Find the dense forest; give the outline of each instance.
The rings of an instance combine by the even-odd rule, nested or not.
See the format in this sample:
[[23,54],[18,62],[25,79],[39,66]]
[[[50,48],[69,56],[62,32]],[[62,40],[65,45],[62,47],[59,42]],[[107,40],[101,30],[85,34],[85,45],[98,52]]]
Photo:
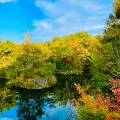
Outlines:
[[[74,34],[66,35],[62,37],[54,37],[51,41],[47,41],[43,43],[30,42],[30,32],[26,33],[25,40],[21,43],[15,43],[9,40],[6,41],[0,40],[0,80],[4,79],[8,81],[5,83],[9,86],[15,86],[24,87],[28,89],[32,89],[34,88],[39,89],[49,87],[57,83],[57,79],[53,76],[56,74],[73,75],[82,75],[87,76],[90,78],[86,81],[93,86],[97,86],[98,90],[108,90],[110,93],[110,87],[112,87],[113,99],[109,96],[109,100],[105,97],[98,96],[95,99],[86,94],[84,90],[82,89],[80,85],[75,83],[75,85],[82,97],[81,100],[85,107],[84,108],[80,107],[80,101],[74,100],[78,108],[78,116],[84,120],[88,120],[92,119],[97,120],[112,120],[114,119],[119,120],[120,118],[120,59],[120,0],[114,0],[114,12],[110,14],[108,20],[107,19],[104,31],[102,35],[98,35],[94,36],[91,35],[87,32],[82,31]],[[89,103],[85,101],[89,99]],[[99,104],[94,105],[95,102]]]
[[[49,77],[55,74],[83,74],[83,72],[89,72],[93,73],[97,76],[100,74],[95,73],[96,70],[100,73],[99,69],[98,71],[99,66],[98,59],[99,61],[98,54],[103,51],[102,50],[103,46],[102,45],[102,36],[97,36],[93,37],[87,32],[78,32],[80,33],[72,34],[67,36],[59,37],[55,37],[50,41],[45,41],[47,42],[43,44],[37,43],[31,43],[30,41],[30,37],[29,33],[26,34],[25,41],[19,44],[16,44],[11,41],[0,41],[0,52],[1,56],[0,65],[0,74],[1,78],[5,78],[9,79],[9,82],[14,84],[19,82],[20,83],[25,83],[27,80],[27,83],[32,80],[32,84],[35,79],[46,76],[50,78],[49,81],[51,84],[56,82],[54,78]],[[93,72],[92,68],[95,67]],[[103,57],[102,55],[99,57]]]

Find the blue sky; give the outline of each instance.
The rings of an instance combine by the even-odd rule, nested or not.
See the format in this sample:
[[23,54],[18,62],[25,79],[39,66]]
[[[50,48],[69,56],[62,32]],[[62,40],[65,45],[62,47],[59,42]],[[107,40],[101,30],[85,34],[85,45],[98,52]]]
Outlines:
[[107,19],[109,14],[113,11],[113,0],[0,0],[0,38],[4,40],[12,40],[15,42],[22,42],[27,31],[29,31],[31,36],[31,41],[40,42],[45,42],[46,40],[50,40],[55,36],[61,36],[82,31],[87,31],[91,34],[93,35],[97,34],[101,34],[104,28],[106,19]]

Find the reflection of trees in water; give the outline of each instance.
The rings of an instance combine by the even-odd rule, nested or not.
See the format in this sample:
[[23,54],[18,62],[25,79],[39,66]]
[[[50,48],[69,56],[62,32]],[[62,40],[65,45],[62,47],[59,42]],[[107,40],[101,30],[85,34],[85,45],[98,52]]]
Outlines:
[[1,114],[4,110],[5,109],[9,110],[11,108],[16,105],[16,95],[12,93],[14,92],[10,92],[12,91],[10,90],[5,87],[6,88],[0,89],[0,112]]
[[5,88],[6,80],[7,79],[3,79],[1,80],[0,81],[1,81],[0,88],[0,113],[2,113],[6,108],[8,110],[16,105],[16,92],[14,90],[10,89],[9,90],[6,86]]
[[68,111],[68,116],[67,120],[77,120],[77,118],[75,117],[77,117],[73,109],[73,108],[72,104],[71,106],[73,98],[77,99],[78,98],[79,98],[78,92],[75,87],[74,85],[75,81],[76,83],[80,83],[83,88],[89,93],[92,95],[98,94],[96,93],[98,92],[96,88],[91,86],[92,82],[92,80],[91,79],[87,79],[87,78],[89,75],[88,76],[84,75],[85,76],[81,75],[82,76],[78,75],[57,75],[57,77],[56,75],[58,82],[59,80],[58,85],[59,86],[55,87],[54,92],[54,96],[53,96],[55,101],[58,102],[59,102],[60,105],[65,106],[68,104],[68,100],[70,102]]
[[19,90],[19,95],[17,103],[18,101],[18,109],[17,111],[19,119],[21,120],[25,119],[23,120],[36,120],[37,118],[41,118],[43,114],[46,114],[46,116],[50,115],[47,113],[45,113],[45,107],[48,106],[50,107],[48,108],[52,108],[56,106],[54,106],[54,101],[52,97],[46,95],[46,90],[30,90],[23,89]]
[[60,101],[60,104],[65,106],[66,105],[68,100],[70,100],[70,102],[73,98],[77,98],[75,99],[79,98],[78,92],[75,87],[74,84],[75,83],[80,83],[81,86],[89,93],[93,95],[97,93],[97,89],[96,88],[91,86],[92,82],[92,80],[88,79],[87,80],[87,76],[79,75],[56,75],[58,82],[57,88],[56,86],[54,89],[54,100],[56,101]]
[[80,80],[81,76],[71,75],[72,76],[68,75],[58,75],[56,76],[58,81],[58,85],[53,88],[54,89],[53,92],[54,90],[54,95],[53,97],[55,102],[61,106],[65,107],[67,113],[66,116],[66,120],[77,120],[76,115],[74,111],[75,110],[75,106],[73,106],[72,102],[73,98],[77,98],[79,97],[78,92],[76,89],[74,85],[74,82],[79,82],[81,79]]
[[[58,84],[48,89],[38,90],[37,90],[17,89],[17,104],[18,108],[17,112],[18,118],[20,120],[35,120],[39,118],[42,118],[43,115],[50,116],[50,111],[47,111],[57,106],[55,105],[57,104],[60,106],[66,107],[67,105],[68,116],[70,119],[74,116],[72,114],[74,110],[72,109],[71,100],[74,98],[78,98],[78,93],[74,85],[74,82],[80,83],[82,85],[86,86],[90,83],[86,81],[88,80],[84,80],[80,77],[82,76],[75,76],[59,75],[61,76],[56,76],[58,81]],[[4,89],[0,87],[0,101],[3,101],[1,102],[0,103],[0,111],[3,111],[6,107],[6,109],[10,109],[11,107],[15,106],[16,102],[15,103],[16,97],[16,93],[9,89],[5,88]],[[95,89],[93,90],[89,87],[88,91],[89,90],[92,91],[94,94]],[[69,102],[69,107],[68,104],[68,100]]]
[[70,83],[68,83],[72,80],[69,81],[69,79],[66,79],[66,81],[59,83],[53,87],[48,89],[38,90],[33,90],[19,89],[18,103],[18,111],[17,109],[18,116],[20,120],[24,119],[27,120],[32,119],[30,120],[35,120],[39,118],[42,118],[43,115],[49,116],[50,114],[51,113],[46,113],[46,108],[49,109],[55,108],[56,104],[60,104],[58,105],[61,106],[65,107],[68,103],[69,100],[70,107],[69,110],[67,110],[71,115],[71,110],[73,113],[72,109],[71,100],[78,95],[78,93],[73,84],[72,85],[73,81]]

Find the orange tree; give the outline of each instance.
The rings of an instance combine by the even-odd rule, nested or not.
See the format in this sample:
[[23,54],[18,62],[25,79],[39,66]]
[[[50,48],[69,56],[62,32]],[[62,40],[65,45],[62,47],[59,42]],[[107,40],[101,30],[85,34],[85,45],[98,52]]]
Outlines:
[[112,91],[112,94],[111,95],[107,94],[105,96],[97,95],[97,97],[92,96],[88,95],[80,85],[81,84],[76,84],[76,83],[74,84],[76,87],[78,91],[81,96],[78,100],[74,99],[73,100],[73,101],[78,109],[76,111],[79,118],[83,120],[93,120],[91,119],[98,120],[119,120],[120,118],[120,79],[116,79],[112,78],[109,80],[112,84],[112,86],[110,90]]
[[49,46],[52,52],[50,59],[52,62],[56,63],[57,70],[72,71],[74,73],[76,73],[78,71],[80,73],[82,73],[82,71],[86,62],[90,60],[92,55],[91,53],[95,50],[92,49],[97,47],[98,42],[96,38],[92,38],[87,32],[78,32],[80,33],[73,34],[67,35],[69,36],[64,36],[60,38],[61,37],[54,37],[52,41],[52,42],[49,43]]

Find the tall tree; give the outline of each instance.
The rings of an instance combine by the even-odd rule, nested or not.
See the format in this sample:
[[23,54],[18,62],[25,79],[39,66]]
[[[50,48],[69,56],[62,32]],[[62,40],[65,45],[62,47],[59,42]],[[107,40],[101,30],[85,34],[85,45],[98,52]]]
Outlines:
[[[102,46],[99,50],[99,55],[97,59],[98,60],[97,67],[98,68],[100,73],[105,74],[109,74],[111,76],[115,77],[120,78],[120,26],[119,15],[120,11],[119,13],[120,7],[120,0],[115,0],[114,3],[114,13],[110,14],[108,20],[106,22],[106,27],[104,31],[103,40],[100,42],[102,42]],[[100,68],[102,69],[99,69]]]

